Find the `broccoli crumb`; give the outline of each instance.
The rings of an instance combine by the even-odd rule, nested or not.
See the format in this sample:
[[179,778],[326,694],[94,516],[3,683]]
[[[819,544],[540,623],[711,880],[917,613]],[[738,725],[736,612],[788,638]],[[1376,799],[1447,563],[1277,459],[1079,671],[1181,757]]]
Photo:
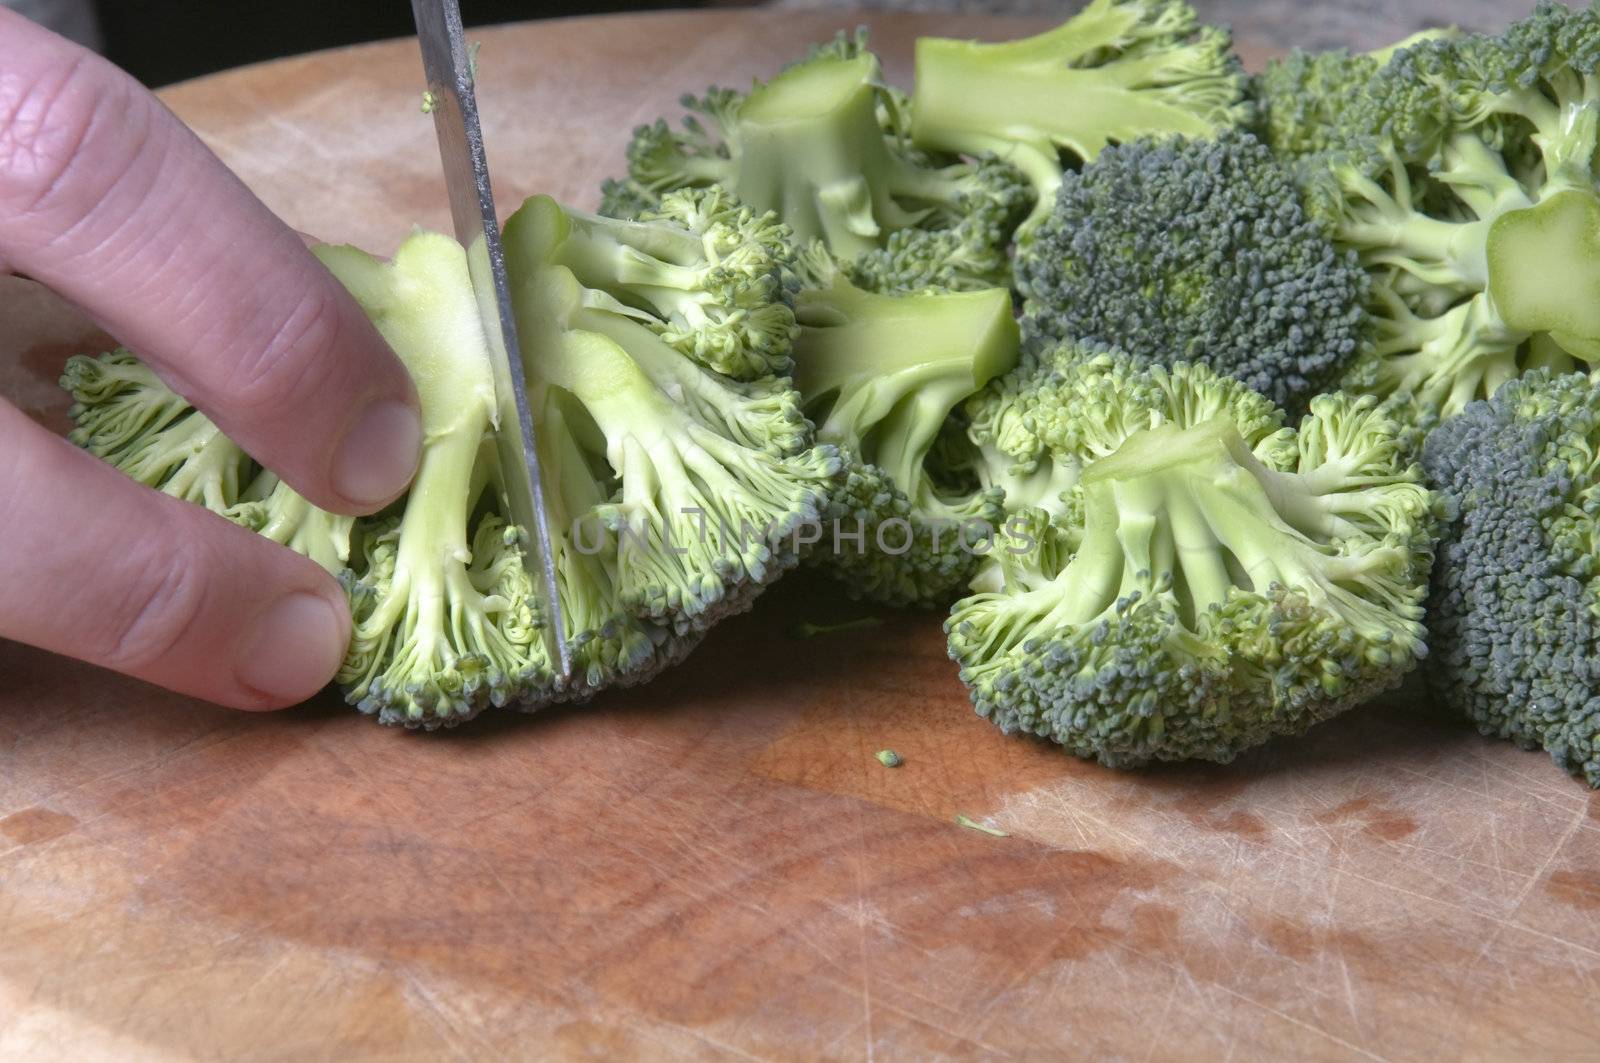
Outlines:
[[869,616],[834,624],[820,624],[804,621],[795,624],[790,627],[788,633],[790,637],[799,640],[806,640],[856,631],[874,629],[882,626],[883,622],[879,617]]
[[904,763],[904,759],[895,751],[891,749],[884,749],[879,751],[875,755],[876,759],[884,766],[890,768],[895,768],[900,766]]
[[963,813],[958,813],[955,817],[955,823],[959,826],[999,838],[1010,837],[1009,833],[1000,829],[977,821]]

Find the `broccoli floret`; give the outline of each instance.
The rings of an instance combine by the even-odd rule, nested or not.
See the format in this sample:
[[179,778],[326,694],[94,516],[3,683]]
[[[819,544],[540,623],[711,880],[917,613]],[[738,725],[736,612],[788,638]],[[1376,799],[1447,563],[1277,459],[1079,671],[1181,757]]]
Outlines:
[[793,316],[779,296],[782,273],[791,256],[786,229],[770,214],[759,216],[718,188],[703,192],[671,193],[631,222],[568,210],[572,230],[559,248],[560,264],[570,269],[582,284],[616,298],[614,309],[627,312],[686,355],[718,372],[739,378],[787,373],[794,328]]
[[[1089,356],[1069,347],[1035,377],[1036,409],[1057,408],[1059,416],[1040,419],[1037,430],[1056,460],[1082,466],[1063,517],[1070,527],[1042,543],[998,541],[978,593],[956,604],[946,625],[950,648],[978,711],[1005,729],[1049,737],[1074,753],[1115,767],[1179,758],[1224,761],[1274,736],[1294,734],[1397,684],[1425,652],[1421,610],[1433,542],[1433,497],[1397,451],[1394,426],[1373,398],[1331,393],[1315,399],[1298,432],[1282,427],[1283,413],[1247,387],[1195,364],[1141,368],[1117,353]],[[1046,527],[1037,512],[1027,528],[1035,539]]]
[[[565,211],[543,196],[530,201],[507,225],[506,248],[536,424],[562,621],[575,666],[569,680],[560,682],[546,653],[542,614],[524,562],[526,530],[508,524],[498,455],[490,437],[496,415],[491,362],[464,249],[446,236],[417,232],[385,263],[350,247],[319,247],[316,252],[357,299],[410,370],[422,399],[425,452],[408,496],[380,515],[354,521],[320,512],[255,463],[126,353],[71,362],[63,382],[74,392],[78,442],[147,482],[208,506],[339,571],[351,603],[355,631],[339,679],[350,701],[385,722],[430,729],[460,723],[493,704],[529,709],[643,681],[687,655],[714,620],[747,607],[758,591],[796,561],[795,528],[814,519],[840,465],[832,448],[814,448],[793,387],[768,371],[788,363],[793,322],[776,278],[788,255],[773,241],[774,221],[734,208],[715,190],[669,197],[658,216],[635,225]],[[769,322],[757,344],[737,320],[742,310]],[[707,364],[738,370],[747,380],[721,375]]]
[[1535,370],[1502,386],[1488,402],[1475,402],[1427,437],[1423,461],[1428,478],[1453,506],[1453,513],[1445,523],[1428,602],[1428,621],[1433,652],[1423,671],[1437,701],[1469,716],[1484,734],[1511,739],[1525,748],[1543,747],[1564,767],[1600,788],[1600,530],[1600,376]]
[[61,383],[74,399],[71,415],[76,423],[69,439],[146,485],[205,507],[300,552],[335,574],[347,564],[353,519],[316,509],[252,460],[219,429],[124,348],[96,358],[77,356],[68,360]]
[[702,98],[684,96],[682,103],[691,113],[680,132],[662,120],[637,128],[628,150],[628,178],[605,183],[602,213],[631,218],[672,190],[722,185],[756,212],[772,211],[790,228],[799,247],[818,241],[862,282],[878,290],[913,290],[932,285],[954,289],[984,288],[1008,283],[1007,245],[1031,197],[1020,172],[991,158],[967,162],[953,156],[932,156],[912,148],[904,133],[904,100],[884,87],[878,60],[857,40],[842,37],[744,94],[714,87]]
[[1354,99],[1334,104],[1348,110],[1347,129],[1339,150],[1311,162],[1308,171],[1319,176],[1318,210],[1332,221],[1336,241],[1355,250],[1374,277],[1371,310],[1377,336],[1372,352],[1351,369],[1345,387],[1380,395],[1403,394],[1430,420],[1449,418],[1529,368],[1577,371],[1600,358],[1600,259],[1592,234],[1600,223],[1595,164],[1600,95],[1600,12],[1545,3],[1502,35],[1422,41],[1396,54]]
[[1224,130],[1215,141],[1184,138],[1144,139],[1108,149],[1082,171],[1065,177],[1053,211],[1034,239],[1019,247],[1014,270],[1024,297],[1024,329],[1029,345],[1048,347],[1063,340],[1098,341],[1160,364],[1191,360],[1237,378],[1293,411],[1334,382],[1360,354],[1366,339],[1367,276],[1353,253],[1334,248],[1327,226],[1309,215],[1295,174],[1264,145],[1245,132]]
[[[742,381],[709,371],[686,357],[617,303],[618,290],[586,283],[567,264],[567,245],[582,223],[548,197],[535,197],[523,205],[504,227],[507,262],[536,421],[564,421],[582,459],[560,461],[562,484],[555,497],[601,494],[609,499],[593,511],[616,541],[615,592],[629,612],[680,631],[702,630],[721,617],[747,609],[755,594],[797,561],[796,530],[817,517],[841,465],[833,447],[814,447],[796,394],[787,378],[765,377]],[[565,528],[581,513],[554,512],[550,524]]]
[[1063,150],[1080,162],[1092,161],[1106,146],[1148,135],[1177,134],[1202,138],[1251,120],[1254,110],[1245,97],[1246,80],[1225,29],[1200,25],[1194,10],[1185,0],[1094,0],[1082,11],[1052,31],[1004,44],[922,37],[916,44],[915,87],[911,102],[913,141],[924,149],[973,155],[990,153],[1019,167],[1028,177],[1036,196],[1033,212],[1017,232],[1025,241],[1048,215],[1063,174]]
[[1256,105],[1258,125],[1262,138],[1274,151],[1287,156],[1313,155],[1338,147],[1351,99],[1364,92],[1368,81],[1399,52],[1424,41],[1452,39],[1460,35],[1456,28],[1427,29],[1379,50],[1356,54],[1343,49],[1320,52],[1291,51],[1287,56],[1269,62],[1263,72],[1251,79],[1251,95]]
[[975,550],[1002,518],[999,491],[979,490],[929,457],[952,415],[970,395],[1017,363],[1019,338],[1009,291],[1001,288],[970,292],[930,291],[893,295],[863,291],[839,273],[814,267],[794,303],[801,329],[795,344],[795,381],[820,442],[836,445],[845,457],[845,478],[828,505],[823,540],[809,560],[838,578],[851,596],[893,605],[943,605],[967,579],[976,560]]

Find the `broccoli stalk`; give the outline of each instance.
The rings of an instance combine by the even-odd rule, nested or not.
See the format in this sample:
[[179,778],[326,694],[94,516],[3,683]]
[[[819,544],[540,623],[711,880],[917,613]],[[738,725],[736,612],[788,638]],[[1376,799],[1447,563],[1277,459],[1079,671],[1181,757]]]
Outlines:
[[999,43],[921,37],[916,46],[912,133],[916,145],[932,150],[970,154],[991,153],[1016,165],[1027,176],[1037,195],[1034,211],[1019,229],[1019,238],[1029,236],[1049,213],[1062,177],[1061,151],[1071,152],[1079,161],[1092,161],[1106,146],[1147,135],[1170,134],[1203,137],[1248,120],[1251,108],[1243,101],[1245,79],[1225,30],[1199,26],[1194,10],[1183,0],[1095,0],[1061,26],[1030,38]]
[[[504,582],[526,583],[520,564],[501,567],[490,584],[476,571],[470,521],[474,505],[475,468],[497,417],[491,356],[462,247],[445,236],[416,232],[386,264],[352,247],[318,247],[318,256],[348,288],[408,367],[421,395],[425,449],[402,514],[364,533],[353,608],[353,637],[338,679],[363,710],[445,721],[475,712],[481,690],[497,706],[550,679],[535,625],[525,613],[530,590],[518,584],[508,596]],[[514,532],[499,546],[508,553],[521,550]]]
[[[1140,370],[1120,355],[1090,356],[1068,348],[1038,382],[1041,403],[1058,403],[1088,423],[1080,429],[1047,430],[1052,456],[1083,466],[1062,515],[1066,534],[1051,535],[1038,510],[1026,526],[1035,540],[1031,549],[1001,539],[974,595],[956,604],[947,623],[950,647],[979,712],[1009,731],[1028,730],[1114,767],[1189,758],[1223,761],[1274,736],[1299,732],[1396,684],[1424,653],[1421,605],[1433,540],[1432,497],[1405,461],[1396,427],[1375,400],[1335,394],[1316,398],[1298,433],[1280,428],[1282,413],[1241,385],[1189,364]],[[1120,406],[1123,416],[1096,417]]]
[[684,106],[695,113],[678,133],[663,121],[637,128],[629,148],[629,178],[606,183],[602,213],[630,217],[648,209],[670,190],[721,185],[756,212],[774,212],[800,246],[819,243],[862,282],[883,290],[903,290],[931,285],[967,289],[1004,284],[1007,274],[1006,245],[1027,201],[1021,175],[990,160],[967,163],[953,157],[934,159],[910,149],[900,129],[899,99],[883,86],[878,60],[859,41],[821,48],[745,95],[713,88],[704,99],[684,98]]
[[835,574],[851,594],[893,605],[939,603],[957,588],[974,562],[972,523],[991,529],[1000,518],[997,493],[955,483],[928,458],[952,414],[966,398],[1017,363],[1019,339],[1008,290],[887,295],[862,291],[837,274],[796,296],[796,316],[802,328],[795,344],[795,380],[821,442],[834,444],[847,456],[847,481],[829,506],[830,526],[862,533],[865,543],[853,551],[836,543],[811,555],[813,562]]

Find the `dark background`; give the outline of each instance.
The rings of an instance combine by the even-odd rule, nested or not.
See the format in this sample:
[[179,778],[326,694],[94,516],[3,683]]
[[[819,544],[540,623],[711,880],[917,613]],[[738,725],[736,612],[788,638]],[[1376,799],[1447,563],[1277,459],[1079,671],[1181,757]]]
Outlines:
[[[98,0],[96,6],[106,55],[148,85],[157,86],[235,66],[300,52],[414,33],[409,0]],[[464,21],[470,26],[543,17],[674,7],[708,6],[705,0],[646,0],[642,2],[585,3],[574,0],[460,0]]]

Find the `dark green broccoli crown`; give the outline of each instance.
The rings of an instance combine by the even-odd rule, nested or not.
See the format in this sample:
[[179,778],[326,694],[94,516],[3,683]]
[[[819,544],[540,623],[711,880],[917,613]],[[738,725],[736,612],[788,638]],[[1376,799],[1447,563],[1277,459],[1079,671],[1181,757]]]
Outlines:
[[1430,435],[1424,447],[1424,466],[1430,480],[1454,508],[1444,525],[1427,609],[1433,651],[1425,671],[1431,690],[1441,702],[1467,714],[1483,733],[1546,749],[1564,767],[1600,787],[1600,539],[1596,525],[1600,493],[1600,375],[1558,374],[1539,369],[1504,385],[1488,402],[1475,402]]
[[1396,684],[1425,652],[1420,618],[1433,542],[1433,498],[1396,443],[1396,427],[1376,400],[1340,394],[1318,396],[1297,432],[1281,427],[1282,413],[1240,383],[1193,364],[1141,369],[1123,356],[1069,350],[1035,372],[1042,390],[1022,435],[1038,440],[1056,462],[1083,468],[1058,513],[1025,512],[1016,537],[997,540],[993,563],[973,582],[979,592],[955,605],[945,629],[977,710],[1003,727],[1046,736],[1076,753],[1117,767],[1177,758],[1227,761],[1244,748],[1307,728]]
[[1053,214],[1031,242],[1019,248],[1015,264],[1017,282],[1025,297],[1024,326],[1030,345],[1082,340],[1117,346],[1150,363],[1196,362],[1232,376],[1291,409],[1329,385],[1359,353],[1364,339],[1367,278],[1353,255],[1334,249],[1325,227],[1307,214],[1293,173],[1249,133],[1226,131],[1213,141],[1178,138],[1143,140],[1105,150],[1096,162],[1065,178]]
[[856,280],[882,290],[915,290],[931,283],[962,290],[1005,285],[1010,272],[1005,247],[1033,201],[1030,187],[1018,169],[989,157],[967,161],[954,154],[932,154],[911,146],[905,97],[884,85],[881,71],[862,34],[841,35],[746,94],[713,87],[704,97],[683,97],[688,115],[680,132],[663,121],[637,127],[628,150],[628,176],[604,184],[602,214],[635,218],[673,190],[721,185],[756,212],[774,212],[802,247],[818,241],[844,265],[863,261]]

